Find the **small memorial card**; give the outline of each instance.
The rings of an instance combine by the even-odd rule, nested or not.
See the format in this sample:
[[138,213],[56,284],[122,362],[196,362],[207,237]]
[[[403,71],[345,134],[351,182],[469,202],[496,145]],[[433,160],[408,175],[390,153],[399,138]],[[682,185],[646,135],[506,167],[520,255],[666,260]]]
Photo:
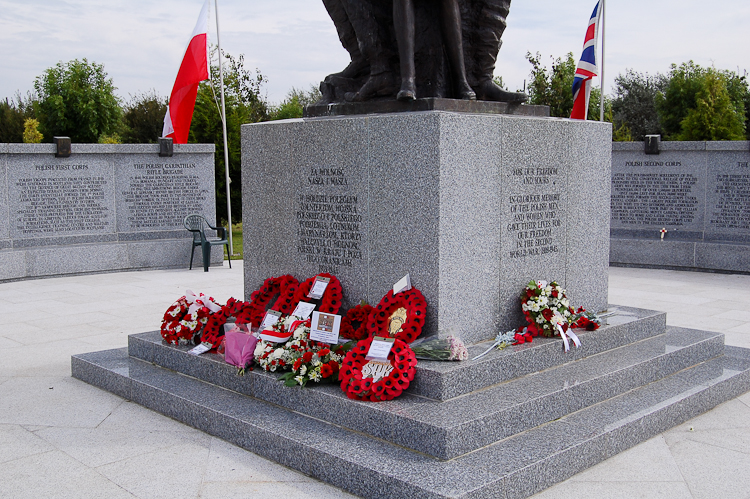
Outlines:
[[388,363],[388,356],[393,346],[396,338],[374,337],[369,350],[366,356],[366,360],[371,360]]
[[317,305],[311,303],[300,301],[299,303],[291,315],[297,317],[304,320],[309,318]]
[[395,295],[401,292],[411,290],[412,288],[410,278],[410,274],[407,274],[393,286],[393,294]]
[[202,343],[187,352],[189,353],[187,354],[196,355],[200,355],[211,350],[212,346],[211,343]]
[[340,315],[329,314],[318,312],[313,312],[310,331],[310,340],[331,344],[335,344],[338,342],[341,319]]
[[330,278],[316,276],[315,280],[313,283],[307,296],[312,299],[318,299],[322,298],[328,285],[330,282]]
[[279,320],[282,314],[279,312],[272,310],[268,310],[262,321],[259,329],[262,331],[267,329],[271,329],[273,325],[275,325]]

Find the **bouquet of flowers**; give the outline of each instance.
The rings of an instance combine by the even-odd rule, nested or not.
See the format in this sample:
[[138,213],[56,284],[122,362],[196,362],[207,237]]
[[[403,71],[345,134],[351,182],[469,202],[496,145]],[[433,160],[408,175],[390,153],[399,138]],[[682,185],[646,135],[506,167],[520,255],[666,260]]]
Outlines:
[[280,320],[274,327],[280,330],[293,330],[293,336],[285,344],[276,344],[264,341],[259,342],[255,351],[255,357],[259,365],[269,372],[275,372],[279,370],[291,370],[278,378],[288,386],[304,386],[309,382],[336,381],[348,344],[332,346],[325,343],[309,340],[310,322],[290,315]]
[[455,360],[460,361],[468,359],[468,351],[461,339],[452,335],[450,335],[445,338],[426,338],[415,341],[410,346],[417,359],[432,360],[446,360],[451,361]]
[[557,282],[535,281],[531,280],[521,295],[522,305],[522,310],[529,324],[527,328],[533,337],[539,334],[548,337],[559,335],[560,326],[566,332],[572,320],[574,314],[564,290]]

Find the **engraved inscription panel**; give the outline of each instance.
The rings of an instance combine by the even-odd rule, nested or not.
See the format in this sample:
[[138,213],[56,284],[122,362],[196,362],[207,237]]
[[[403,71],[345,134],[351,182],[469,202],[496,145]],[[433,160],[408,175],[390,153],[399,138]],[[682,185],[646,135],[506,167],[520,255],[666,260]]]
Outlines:
[[698,181],[697,176],[691,173],[620,173],[613,173],[612,180],[611,213],[612,221],[624,225],[653,225],[679,227],[693,223],[698,212],[698,193],[695,188]]
[[305,263],[314,265],[318,272],[339,273],[342,268],[350,268],[362,261],[364,248],[362,200],[358,195],[352,193],[351,180],[346,168],[321,168],[310,168],[305,181],[305,187],[301,189],[296,201],[296,248]]
[[559,167],[531,167],[529,168],[515,168],[512,172],[513,178],[524,187],[534,186],[534,193],[511,194],[508,199],[511,218],[506,229],[512,241],[512,248],[508,255],[511,259],[532,258],[561,252],[561,241],[564,241],[564,229],[560,215],[562,191]]
[[212,223],[213,209],[206,211],[206,204],[212,197],[206,187],[206,182],[201,176],[200,166],[192,162],[164,161],[132,162],[121,166],[118,185],[118,228],[122,231],[137,231],[182,229],[184,217],[192,213],[203,214]]
[[10,221],[12,237],[26,238],[109,233],[114,232],[114,212],[112,202],[112,179],[105,164],[95,161],[68,160],[43,162],[44,160],[36,159],[31,162],[18,162],[14,165],[13,178],[9,178]]

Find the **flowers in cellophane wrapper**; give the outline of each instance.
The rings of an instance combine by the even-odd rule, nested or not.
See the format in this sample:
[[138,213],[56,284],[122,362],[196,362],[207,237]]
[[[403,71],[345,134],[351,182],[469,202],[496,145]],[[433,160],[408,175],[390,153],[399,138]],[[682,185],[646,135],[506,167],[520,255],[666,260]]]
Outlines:
[[453,335],[450,335],[445,338],[436,338],[438,337],[420,339],[413,342],[410,346],[417,359],[431,360],[460,361],[468,359],[468,351],[461,339]]

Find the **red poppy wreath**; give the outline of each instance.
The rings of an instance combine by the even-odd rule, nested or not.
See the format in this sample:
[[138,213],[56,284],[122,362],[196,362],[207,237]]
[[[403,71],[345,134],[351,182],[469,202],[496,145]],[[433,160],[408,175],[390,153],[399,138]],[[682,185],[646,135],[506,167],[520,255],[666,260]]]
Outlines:
[[[410,290],[401,292],[394,296],[391,289],[369,315],[367,326],[368,337],[378,336],[385,337],[394,336],[398,339],[409,343],[413,342],[421,333],[424,325],[426,314],[426,301],[419,289],[414,288]],[[392,318],[397,311],[402,308],[406,310],[406,316],[399,328],[394,328]]]
[[[368,304],[363,303],[351,308],[341,320],[340,331],[340,336],[353,340],[361,340],[367,338],[368,336],[366,328],[368,318],[374,307]],[[355,330],[354,325],[355,323],[359,323],[359,325]]]
[[256,327],[260,326],[269,304],[274,296],[278,295],[278,298],[270,308],[286,315],[290,314],[296,305],[293,301],[293,297],[298,285],[298,281],[290,274],[266,279],[261,287],[250,295],[250,302],[246,308],[237,317],[237,322],[241,323],[250,324]]
[[210,343],[213,350],[217,348],[220,344],[224,334],[223,326],[229,317],[235,317],[238,323],[247,323],[239,320],[251,306],[246,302],[230,298],[225,306],[222,307],[221,310],[209,316],[208,321],[204,327],[201,341],[204,343]]
[[316,278],[319,277],[329,278],[330,281],[320,302],[318,311],[331,314],[337,314],[341,306],[342,294],[342,287],[339,280],[333,275],[326,273],[320,273],[315,276],[310,278],[299,284],[294,294],[292,310],[301,301],[308,299],[307,296]]
[[365,358],[372,342],[372,337],[358,342],[357,346],[347,353],[339,373],[339,379],[343,391],[352,399],[375,402],[391,400],[399,396],[409,385],[414,378],[417,361],[415,355],[409,346],[403,341],[396,339],[388,357],[390,366],[380,364],[376,370],[380,369],[380,375],[373,376],[367,372],[369,361]]

